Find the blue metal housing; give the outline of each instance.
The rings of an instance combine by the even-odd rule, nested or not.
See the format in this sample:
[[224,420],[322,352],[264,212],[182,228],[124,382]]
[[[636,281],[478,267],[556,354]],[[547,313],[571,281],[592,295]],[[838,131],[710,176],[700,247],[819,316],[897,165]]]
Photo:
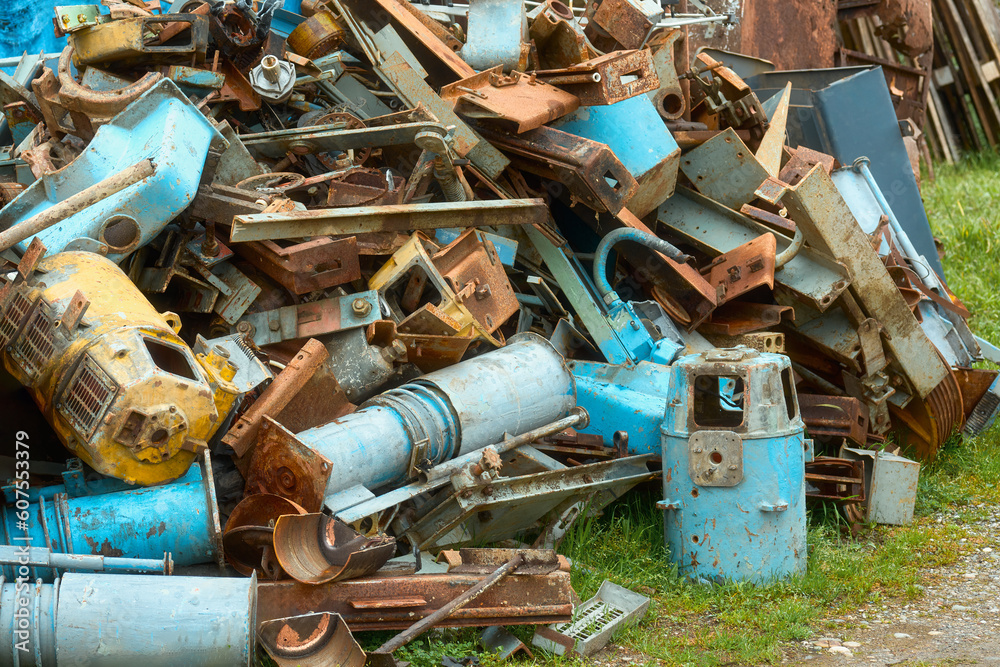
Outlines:
[[[170,553],[177,567],[213,562],[221,557],[219,543],[221,528],[211,474],[204,474],[200,466],[192,466],[184,476],[171,484],[89,496],[69,497],[64,493],[46,494],[28,506],[28,532],[31,546],[47,547],[55,552],[146,559],[162,559],[165,553]],[[25,530],[18,528],[18,509],[13,504],[0,507],[4,544],[25,545]],[[52,580],[53,570],[38,568],[33,570],[31,579]],[[0,572],[9,579],[13,577],[12,567],[4,566]]]
[[70,574],[51,584],[32,584],[21,588],[14,582],[4,582],[0,591],[0,664],[24,667],[54,667],[60,665],[115,667],[233,667],[253,664],[255,652],[256,578],[169,577],[146,575]]
[[63,169],[45,174],[0,211],[0,229],[9,229],[96,183],[142,160],[153,160],[155,172],[151,176],[74,214],[57,224],[16,245],[22,254],[35,236],[44,243],[50,255],[71,249],[98,252],[117,262],[158,235],[164,227],[188,206],[196,194],[209,150],[213,144],[220,150],[229,144],[206,118],[169,79],[164,79],[98,130],[86,151]]
[[602,435],[606,443],[612,443],[616,432],[625,432],[628,438],[627,450],[630,455],[659,454],[662,445],[660,430],[667,404],[671,397],[670,381],[672,374],[671,368],[661,364],[642,361],[634,365],[616,365],[584,361],[569,361],[569,366],[576,380],[578,406],[587,410],[591,423],[580,432]]
[[662,430],[664,500],[657,505],[665,510],[665,536],[670,555],[683,575],[711,580],[739,580],[762,581],[803,573],[807,567],[804,463],[807,448],[788,358],[742,347],[686,356],[671,367],[673,396],[666,409]]
[[566,132],[608,145],[624,166],[637,181],[640,187],[625,206],[634,214],[641,217],[654,210],[674,193],[681,149],[664,124],[652,101],[644,94],[605,106],[585,106],[551,125]]

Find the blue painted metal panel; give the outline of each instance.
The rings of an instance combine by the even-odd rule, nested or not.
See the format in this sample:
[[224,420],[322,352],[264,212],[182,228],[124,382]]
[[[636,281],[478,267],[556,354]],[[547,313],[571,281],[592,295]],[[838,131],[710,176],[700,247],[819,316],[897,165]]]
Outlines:
[[882,191],[916,249],[926,257],[934,271],[943,277],[944,273],[903,140],[883,72],[880,67],[769,72],[746,81],[762,99],[781,91],[789,80],[793,87],[787,130],[789,146],[802,145],[832,155],[845,165],[851,165],[857,157],[866,156],[871,159],[871,170]]
[[[665,536],[670,555],[682,574],[714,581],[725,580],[761,581],[804,573],[807,562],[804,465],[807,447],[790,374],[790,363],[787,357],[739,348],[686,356],[671,367],[675,395],[666,409],[662,432],[663,479],[665,499],[659,506],[665,510]],[[714,399],[721,409],[715,413],[703,407]],[[742,406],[742,420],[732,404]]]
[[637,178],[654,168],[668,156],[678,149],[678,145],[666,127],[651,101],[644,94],[610,105],[581,107],[573,113],[551,124],[563,131],[607,144],[630,173]]
[[[168,485],[73,498],[58,495],[29,504],[28,535],[33,546],[49,546],[55,552],[135,558],[162,558],[165,551],[170,553],[178,567],[211,562],[217,558],[214,539],[217,534],[213,491],[209,487],[210,481],[203,479],[201,467],[193,466],[185,476]],[[19,527],[18,510],[14,504],[0,507],[4,544],[24,544],[25,531]],[[51,581],[52,571],[39,569],[36,576]],[[8,578],[12,574],[8,566],[0,570]]]
[[[130,105],[110,122],[99,129],[85,152],[67,167],[38,179],[0,212],[0,229],[6,229],[26,220],[94,184],[144,159],[151,159],[156,167],[153,175],[73,215],[37,235],[51,254],[71,249],[95,251],[103,236],[105,224],[124,218],[132,219],[138,229],[137,240],[121,252],[108,251],[107,257],[117,263],[136,248],[146,244],[191,203],[197,191],[210,145],[226,146],[225,140],[202,113],[184,96],[173,82],[165,79]],[[23,254],[34,237],[30,237],[16,246]]]

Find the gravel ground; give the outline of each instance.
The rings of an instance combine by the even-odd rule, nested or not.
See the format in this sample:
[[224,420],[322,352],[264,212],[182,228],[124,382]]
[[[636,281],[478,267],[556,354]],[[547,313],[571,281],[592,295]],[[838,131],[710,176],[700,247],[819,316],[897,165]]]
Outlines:
[[[941,568],[928,568],[923,574],[923,595],[912,601],[892,600],[859,609],[855,614],[829,620],[836,626],[824,637],[805,641],[800,649],[789,652],[784,664],[805,664],[817,667],[831,665],[955,665],[1000,664],[1000,515],[1000,506],[983,505],[976,508],[984,518],[963,524],[968,536],[961,541],[962,556],[954,565]],[[952,513],[943,513],[936,518],[941,523],[959,523],[959,517]]]

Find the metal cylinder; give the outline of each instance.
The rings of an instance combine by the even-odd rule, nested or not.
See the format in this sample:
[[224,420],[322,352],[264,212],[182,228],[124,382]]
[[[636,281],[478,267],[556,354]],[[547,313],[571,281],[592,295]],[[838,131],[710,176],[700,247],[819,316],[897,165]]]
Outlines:
[[[220,558],[221,530],[212,477],[194,465],[183,478],[169,485],[72,498],[65,493],[58,493],[48,498],[42,497],[28,505],[27,533],[23,528],[16,505],[0,506],[4,544],[29,546],[24,537],[30,538],[30,546],[44,547],[60,553],[101,555],[118,558],[163,559],[165,553],[170,553],[176,566],[210,563]],[[50,569],[32,568],[31,579],[51,580],[54,572]],[[16,568],[4,565],[0,571],[7,579],[12,579]]]
[[114,262],[95,253],[74,251],[43,257],[36,271],[0,298],[0,343],[6,368],[26,387],[65,446],[100,473],[137,484],[157,484],[175,480],[185,473],[235,403],[239,391],[231,382],[237,367],[215,351],[196,356],[176,332],[181,326],[175,314],[160,314]]
[[52,584],[20,584],[4,582],[0,596],[0,664],[24,667],[53,667],[60,665],[115,667],[165,667],[183,664],[188,667],[227,667],[252,664],[255,647],[256,578],[171,577],[140,575],[67,574]]
[[565,417],[576,404],[575,381],[563,358],[544,337],[524,332],[511,338],[506,346],[431,374],[371,399],[356,412],[325,425],[296,434],[298,439],[328,459],[337,473],[331,476],[326,489],[327,496],[359,484],[371,489],[406,481],[413,465],[433,465],[503,440],[504,434],[516,435]]
[[661,432],[665,499],[658,506],[665,511],[665,536],[670,555],[683,575],[711,580],[770,580],[806,571],[805,454],[804,425],[800,417],[789,358],[742,347],[683,357],[671,367],[673,400],[668,403]]

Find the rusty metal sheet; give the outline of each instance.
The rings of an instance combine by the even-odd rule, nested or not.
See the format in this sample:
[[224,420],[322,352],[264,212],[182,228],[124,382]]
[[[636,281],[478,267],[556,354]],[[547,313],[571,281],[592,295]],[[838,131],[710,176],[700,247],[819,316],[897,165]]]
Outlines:
[[[324,499],[327,480],[332,473],[330,461],[303,444],[288,430],[269,417],[264,417],[246,478],[246,494],[267,493],[278,495],[299,504],[308,512],[317,512],[321,510]],[[281,616],[295,615],[286,613]]]
[[661,86],[650,49],[641,50],[612,52],[587,61],[556,70],[541,70],[531,73],[539,80],[559,87],[578,97],[580,104],[585,106],[610,105],[635,96],[655,91]]
[[638,183],[607,145],[545,126],[520,135],[496,129],[479,126],[480,133],[513,158],[516,168],[557,181],[570,189],[574,196],[593,209],[618,213],[638,189]]
[[273,310],[245,315],[237,326],[237,330],[247,336],[259,347],[288,340],[303,339],[358,327],[364,327],[379,319],[378,295],[372,290],[284,307]]
[[732,301],[719,307],[713,312],[709,321],[703,323],[698,330],[704,334],[731,336],[741,335],[774,327],[786,320],[794,320],[794,311],[792,307],[773,304],[765,304],[737,301]]
[[821,456],[805,464],[806,497],[821,500],[833,501],[839,504],[860,503],[866,501],[864,466],[862,461]]
[[810,436],[824,436],[848,438],[862,447],[866,445],[869,420],[869,411],[867,406],[855,397],[806,394],[798,393],[798,400],[802,417]]
[[474,338],[471,331],[464,335],[439,335],[399,331],[396,336],[406,346],[407,356],[407,362],[416,365],[422,372],[427,373],[449,366],[461,360]]
[[[687,188],[679,188],[676,195],[659,208],[657,220],[668,227],[671,236],[679,238],[712,255],[728,251],[773,230]],[[846,266],[806,244],[775,276],[775,298],[784,305],[793,305],[802,302],[822,312],[828,309],[850,284],[851,276]],[[788,236],[775,234],[779,253],[784,251],[794,242]]]
[[537,128],[578,109],[581,101],[576,94],[547,83],[533,74],[528,75],[515,71],[508,76],[503,75],[503,66],[499,65],[444,87],[440,91],[441,98],[453,104],[454,111],[459,115],[470,119],[501,121],[515,125],[519,134]]
[[837,13],[838,3],[834,0],[824,0],[806,3],[773,3],[750,0],[706,0],[706,5],[718,14],[733,14],[740,17],[740,21],[725,25],[712,24],[703,26],[695,25],[688,26],[692,54],[699,47],[712,47],[769,60],[782,70],[825,68],[834,67],[834,57],[838,44]]
[[[402,630],[439,609],[466,590],[481,582],[487,575],[449,573],[400,576],[374,576],[314,586],[297,582],[259,582],[258,588],[257,622],[301,614],[309,611],[339,613],[354,632],[373,630]],[[571,620],[574,596],[568,572],[556,571],[545,575],[511,574],[441,622],[440,627],[460,627],[494,625],[531,625]]]
[[957,378],[960,389],[962,393],[964,410],[966,419],[970,416],[997,377],[998,371],[994,370],[965,368],[958,368],[953,370]]
[[529,37],[534,42],[542,69],[559,69],[587,60],[590,56],[585,37],[578,25],[570,8],[558,0],[546,0],[543,7],[538,9],[529,27]]
[[[75,66],[103,64],[114,62],[135,64],[160,62],[164,59],[178,58],[204,62],[209,39],[209,19],[196,14],[170,14],[165,16],[145,16],[118,20],[84,29],[73,33],[69,38],[71,45],[75,52],[74,61]],[[154,45],[147,43],[147,36],[155,32],[155,26],[184,22],[191,24],[187,43],[170,45]]]
[[236,242],[329,235],[353,235],[371,232],[388,232],[433,229],[444,227],[469,227],[507,225],[544,224],[548,221],[549,211],[544,199],[510,199],[499,200],[410,204],[370,207],[353,207],[277,213],[265,213],[236,216],[230,239]]
[[702,273],[716,289],[717,303],[722,304],[764,285],[773,290],[775,266],[776,237],[771,234],[765,234],[713,259],[710,264],[702,268]]
[[300,243],[286,244],[267,240],[256,242],[234,244],[233,250],[264,273],[294,293],[300,295],[350,282],[361,277],[356,237],[338,238],[321,237]]
[[235,216],[262,213],[267,206],[258,202],[262,199],[266,200],[271,198],[251,191],[219,184],[214,184],[210,186],[201,186],[199,190],[187,212],[196,220],[205,220],[231,227]]
[[381,171],[372,169],[353,172],[342,178],[329,181],[327,203],[330,207],[351,206],[373,206],[401,204],[406,186],[406,179],[400,178],[393,178],[391,187],[386,175]]
[[252,452],[252,446],[256,440],[264,416],[275,414],[291,401],[328,357],[328,352],[321,342],[311,338],[305,344],[251,406],[243,414],[223,437],[222,442],[232,448],[237,459],[244,458]]
[[851,290],[861,307],[880,322],[886,335],[886,344],[893,354],[896,364],[908,378],[921,398],[925,398],[950,375],[950,371],[917,321],[893,282],[885,267],[831,179],[821,167],[817,166],[797,185],[789,188],[781,198],[802,232],[808,245],[834,257],[850,269],[853,280]]

